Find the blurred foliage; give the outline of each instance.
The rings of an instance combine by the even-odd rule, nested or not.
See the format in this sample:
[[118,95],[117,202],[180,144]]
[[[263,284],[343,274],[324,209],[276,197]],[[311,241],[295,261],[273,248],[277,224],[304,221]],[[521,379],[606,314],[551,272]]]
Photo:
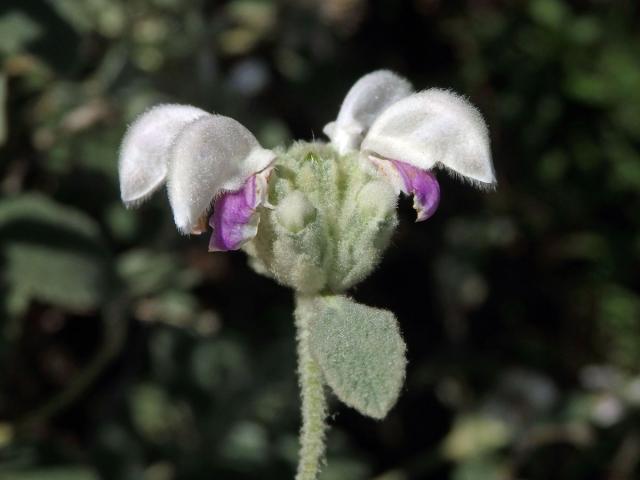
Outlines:
[[158,101],[189,103],[239,119],[267,146],[320,136],[321,127],[334,116],[349,86],[363,73],[382,67],[397,70],[420,87],[439,86],[463,92],[484,112],[491,129],[499,188],[494,194],[478,193],[444,178],[441,211],[429,222],[413,226],[407,201],[402,203],[403,222],[380,269],[353,294],[360,301],[396,312],[408,345],[408,384],[387,420],[376,423],[334,403],[329,458],[322,480],[501,479],[630,479],[640,477],[640,31],[640,7],[632,0],[443,1],[439,0],[232,0],[4,0],[0,6],[0,474],[1,480],[291,478],[297,455],[298,412],[291,300],[288,292],[251,272],[242,254],[207,254],[205,238],[179,238],[162,194],[138,211],[126,211],[119,202],[116,162],[119,141],[129,121]]

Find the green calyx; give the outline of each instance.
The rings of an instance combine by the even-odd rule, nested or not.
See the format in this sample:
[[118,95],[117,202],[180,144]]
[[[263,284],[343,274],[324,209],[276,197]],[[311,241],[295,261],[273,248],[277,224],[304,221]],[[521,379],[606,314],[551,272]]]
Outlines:
[[380,178],[372,164],[355,152],[341,156],[329,144],[298,142],[279,154],[269,181],[268,206],[262,207],[257,236],[244,247],[252,260],[252,265],[258,272],[269,275],[281,283],[305,294],[324,292],[342,292],[364,279],[378,263],[397,224],[396,208],[397,196],[392,187]]

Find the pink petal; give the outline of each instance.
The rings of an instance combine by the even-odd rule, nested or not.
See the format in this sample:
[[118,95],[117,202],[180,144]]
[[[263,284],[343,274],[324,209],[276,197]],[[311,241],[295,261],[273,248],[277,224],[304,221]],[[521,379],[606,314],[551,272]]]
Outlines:
[[414,198],[413,206],[417,213],[417,222],[423,221],[429,218],[434,214],[438,207],[440,199],[440,189],[439,184],[434,174],[427,170],[423,170],[403,162],[394,160],[389,160],[393,165],[400,176],[404,185],[402,191],[407,194],[412,194]]
[[256,208],[262,203],[261,185],[254,174],[245,183],[241,189],[230,192],[226,192],[216,199],[209,223],[213,230],[209,245],[209,251],[222,251],[237,250],[256,235],[259,218]]

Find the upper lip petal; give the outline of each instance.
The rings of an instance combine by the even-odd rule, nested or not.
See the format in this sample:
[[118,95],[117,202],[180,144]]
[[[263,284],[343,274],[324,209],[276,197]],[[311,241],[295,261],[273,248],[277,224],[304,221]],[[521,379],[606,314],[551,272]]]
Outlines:
[[253,135],[243,126],[231,118],[218,115],[212,115],[198,119],[186,125],[175,140],[171,148],[168,177],[168,191],[176,225],[183,232],[188,233],[202,214],[208,211],[214,198],[221,192],[238,190],[254,174],[265,169],[275,158],[275,153],[261,147]]
[[206,111],[189,105],[163,104],[151,108],[137,118],[128,129],[121,144],[119,159],[119,175],[122,201],[128,206],[133,206],[143,201],[165,183],[168,167],[168,160],[169,147],[185,125],[198,118],[209,115]]
[[352,87],[347,94],[342,104],[336,120],[326,125],[323,131],[329,138],[339,153],[343,154],[349,151],[358,149],[362,139],[377,116],[395,102],[411,94],[412,86],[407,80],[388,70],[378,70],[361,77]]
[[361,145],[361,150],[383,158],[396,159],[427,171],[439,165],[461,176],[478,186],[493,186],[496,182],[492,161],[487,127],[479,111],[463,98],[451,92],[437,89],[430,89],[399,100],[384,111],[373,123]]
[[120,151],[119,170],[122,198],[127,206],[134,206],[143,201],[166,181],[175,222],[180,231],[187,233],[198,229],[198,221],[209,209],[214,198],[223,191],[238,190],[249,177],[267,168],[275,158],[275,153],[261,147],[253,135],[243,125],[228,117],[210,114],[200,109],[186,105],[160,105],[144,113],[132,124],[124,138]]

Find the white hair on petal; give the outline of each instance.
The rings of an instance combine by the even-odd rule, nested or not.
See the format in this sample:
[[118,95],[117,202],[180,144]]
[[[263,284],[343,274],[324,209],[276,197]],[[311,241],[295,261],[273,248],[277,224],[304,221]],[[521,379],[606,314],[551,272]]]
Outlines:
[[122,200],[128,208],[136,207],[151,195],[165,182],[168,168],[168,154],[171,143],[186,124],[198,118],[210,115],[203,110],[189,105],[169,104],[163,104],[154,107],[141,114],[129,127],[122,141],[119,154],[119,175]]
[[262,148],[252,134],[242,125],[231,118],[219,115],[213,115],[197,119],[186,125],[174,141],[170,149],[170,156],[168,176],[168,194],[177,227],[182,233],[189,233],[200,217],[208,212],[214,199],[223,191],[233,191],[239,189],[250,176],[263,170],[271,164],[276,155],[272,151]]
[[412,86],[407,80],[388,70],[378,70],[361,77],[352,87],[347,94],[341,106],[336,120],[327,124],[323,131],[330,139],[337,151],[342,154],[358,149],[362,140],[375,119],[389,106],[412,93]]
[[426,170],[440,166],[462,177],[473,185],[491,188],[496,182],[491,156],[487,126],[479,111],[464,98],[452,92],[439,89],[430,89],[412,95],[396,102],[388,108],[376,119],[362,143],[362,151],[381,157],[402,161]]

